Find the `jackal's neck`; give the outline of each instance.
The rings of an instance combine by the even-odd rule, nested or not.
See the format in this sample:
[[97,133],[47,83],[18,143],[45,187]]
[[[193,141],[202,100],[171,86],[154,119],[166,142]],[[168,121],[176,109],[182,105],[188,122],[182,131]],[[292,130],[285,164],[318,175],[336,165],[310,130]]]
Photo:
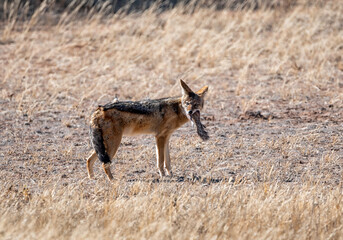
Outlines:
[[188,122],[189,120],[183,107],[182,106],[182,98],[180,97],[178,98],[176,98],[175,101],[178,107],[178,118],[184,123]]

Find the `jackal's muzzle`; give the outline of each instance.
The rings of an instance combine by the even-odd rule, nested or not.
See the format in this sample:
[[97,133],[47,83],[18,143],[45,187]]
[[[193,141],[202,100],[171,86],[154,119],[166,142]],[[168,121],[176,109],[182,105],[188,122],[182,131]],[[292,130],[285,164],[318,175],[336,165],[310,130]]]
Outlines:
[[195,110],[192,114],[188,115],[190,116],[190,120],[194,123],[197,129],[197,133],[202,140],[204,140],[204,141],[209,139],[209,135],[208,134],[205,130],[206,127],[201,123],[200,116],[200,112],[198,109],[196,112]]

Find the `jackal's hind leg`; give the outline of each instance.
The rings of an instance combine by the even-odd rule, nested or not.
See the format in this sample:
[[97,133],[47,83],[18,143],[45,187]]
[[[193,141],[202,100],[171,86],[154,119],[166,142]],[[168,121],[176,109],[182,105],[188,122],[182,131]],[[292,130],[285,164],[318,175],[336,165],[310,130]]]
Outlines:
[[[108,154],[110,159],[113,159],[120,145],[122,137],[122,134],[116,134],[114,137],[108,138],[112,140],[109,140],[105,141],[105,145],[107,149]],[[110,166],[111,162],[107,163],[103,163],[103,168],[109,180],[113,180],[113,176],[111,172]]]
[[168,175],[172,177],[173,175],[173,174],[171,170],[170,160],[169,147],[169,137],[168,137],[165,144],[164,151],[164,167],[166,170]]
[[87,162],[87,169],[89,178],[92,179],[94,178],[94,174],[93,167],[95,162],[97,158],[97,155],[95,151],[93,151],[91,155],[88,157]]
[[113,176],[110,169],[110,164],[112,163],[103,163],[102,165],[105,172],[109,180],[113,180]]
[[164,162],[165,146],[166,138],[164,137],[156,137],[156,148],[157,166],[159,170],[160,176],[160,177],[164,177],[165,175],[164,166]]

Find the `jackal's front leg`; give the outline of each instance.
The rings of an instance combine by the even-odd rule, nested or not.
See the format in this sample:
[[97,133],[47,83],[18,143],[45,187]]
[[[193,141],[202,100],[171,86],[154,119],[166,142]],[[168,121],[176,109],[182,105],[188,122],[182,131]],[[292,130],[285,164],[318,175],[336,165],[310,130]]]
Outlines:
[[168,175],[171,176],[173,176],[171,169],[170,161],[169,146],[169,136],[166,140],[164,150],[164,166],[166,170]]
[[163,177],[165,176],[164,165],[165,144],[167,139],[165,138],[167,137],[156,137],[156,148],[157,162],[157,166],[159,170],[160,176]]

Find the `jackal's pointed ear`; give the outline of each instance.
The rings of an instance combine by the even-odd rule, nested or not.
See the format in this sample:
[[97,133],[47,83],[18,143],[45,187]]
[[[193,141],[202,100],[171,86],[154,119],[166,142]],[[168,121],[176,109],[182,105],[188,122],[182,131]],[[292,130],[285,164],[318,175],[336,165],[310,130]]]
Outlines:
[[189,95],[190,93],[194,93],[193,92],[188,86],[182,79],[180,79],[180,83],[182,88],[182,91],[184,95]]
[[204,87],[200,89],[200,90],[196,92],[196,94],[203,98],[206,94],[208,90],[208,86],[204,86]]

